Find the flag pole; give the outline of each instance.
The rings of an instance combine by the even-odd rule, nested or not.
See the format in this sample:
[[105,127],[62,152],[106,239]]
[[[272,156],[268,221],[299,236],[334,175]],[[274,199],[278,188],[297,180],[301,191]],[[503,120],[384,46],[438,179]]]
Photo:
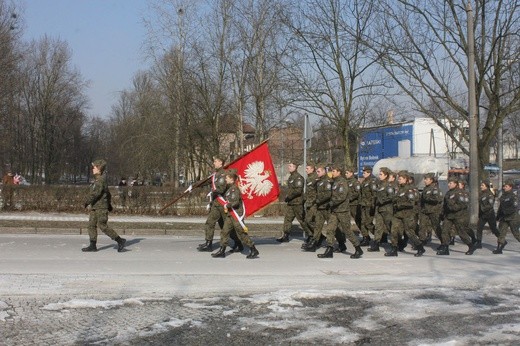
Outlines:
[[[183,197],[189,195],[194,188],[196,188],[200,187],[206,183],[207,181],[211,179],[212,175],[210,175],[210,176],[203,180],[199,180],[199,181],[192,185],[182,193],[173,198],[171,201],[161,208],[158,212],[159,214],[161,213],[167,208],[174,204]],[[261,142],[252,149],[249,151],[242,154],[231,162],[224,166],[224,169],[228,168],[228,167],[241,159],[250,152],[256,149],[260,146],[267,142],[270,139],[268,138]]]

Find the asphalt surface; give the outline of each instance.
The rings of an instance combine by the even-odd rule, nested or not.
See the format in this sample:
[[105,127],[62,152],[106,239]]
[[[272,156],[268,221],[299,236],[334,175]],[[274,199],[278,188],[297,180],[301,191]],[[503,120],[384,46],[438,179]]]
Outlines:
[[[520,339],[520,244],[510,236],[503,255],[492,255],[496,240],[490,233],[485,232],[484,247],[471,256],[465,256],[466,246],[459,242],[451,248],[451,256],[435,256],[436,240],[428,246],[425,256],[417,258],[409,248],[396,258],[385,257],[382,253],[365,253],[360,260],[349,259],[353,249],[349,243],[346,254],[336,253],[332,259],[318,259],[315,253],[300,251],[302,240],[296,231],[290,242],[280,244],[271,236],[251,234],[260,253],[259,259],[246,260],[247,249],[240,253],[230,253],[223,259],[212,258],[209,253],[195,250],[203,235],[126,235],[127,245],[125,252],[118,253],[113,242],[103,234],[99,235],[98,252],[84,253],[79,249],[88,244],[88,236],[76,234],[23,234],[14,230],[0,235],[0,345],[191,345],[195,344],[230,345],[285,345],[289,344],[306,345],[519,345]],[[24,215],[34,221],[55,217],[53,223],[69,216],[86,222],[86,215]],[[114,217],[110,219],[117,227],[117,222],[157,222],[157,218]],[[258,219],[259,227],[281,227],[281,219]],[[9,221],[6,213],[1,213],[0,223]],[[165,222],[177,222],[172,218],[164,218]],[[194,218],[190,222],[200,222],[203,218]]]

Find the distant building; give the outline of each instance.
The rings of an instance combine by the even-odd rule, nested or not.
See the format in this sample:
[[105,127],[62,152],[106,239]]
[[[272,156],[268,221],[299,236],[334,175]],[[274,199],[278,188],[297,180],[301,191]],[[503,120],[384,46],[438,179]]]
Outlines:
[[[430,156],[439,158],[458,159],[464,158],[462,151],[434,120],[430,118],[417,118],[410,121],[362,129],[358,149],[358,167],[360,175],[363,166],[374,166],[376,162],[382,159],[394,157],[401,157],[403,158],[421,156]],[[455,129],[451,132],[461,139],[463,134],[458,133]],[[467,126],[464,131],[468,131]],[[464,144],[469,146],[469,143]]]

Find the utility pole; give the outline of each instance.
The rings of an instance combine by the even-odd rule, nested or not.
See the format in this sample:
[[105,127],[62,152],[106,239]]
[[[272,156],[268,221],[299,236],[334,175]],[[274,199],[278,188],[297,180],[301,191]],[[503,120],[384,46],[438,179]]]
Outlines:
[[466,5],[467,19],[467,30],[468,52],[468,88],[469,108],[468,112],[469,118],[470,156],[470,179],[469,183],[470,193],[470,225],[476,226],[478,220],[479,169],[478,158],[478,120],[476,102],[475,75],[474,67],[475,65],[475,55],[474,46],[475,42],[474,37],[474,26],[473,11],[469,0]]

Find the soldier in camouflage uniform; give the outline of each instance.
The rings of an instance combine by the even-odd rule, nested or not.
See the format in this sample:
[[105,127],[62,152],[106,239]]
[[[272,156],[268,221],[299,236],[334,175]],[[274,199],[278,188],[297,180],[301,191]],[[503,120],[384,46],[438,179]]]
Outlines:
[[330,214],[329,209],[329,204],[332,194],[332,185],[330,181],[324,164],[318,164],[316,168],[317,179],[316,186],[316,193],[315,202],[317,209],[315,220],[315,226],[313,230],[313,237],[311,241],[304,249],[304,251],[315,252],[320,245],[321,240],[323,236],[322,231],[325,223],[328,222]]
[[425,246],[430,238],[431,239],[433,232],[439,240],[442,238],[442,232],[440,226],[440,214],[442,209],[443,195],[438,187],[436,177],[434,173],[426,173],[423,178],[425,186],[421,194],[420,201],[420,207],[419,224],[420,226],[419,237]]
[[[223,167],[224,162],[224,158],[216,155],[213,159],[214,168],[215,170],[208,182],[201,186],[210,185],[212,189],[208,195],[210,198],[209,213],[205,223],[205,242],[198,246],[198,251],[206,252],[210,252],[214,249],[212,245],[214,236],[216,223],[218,223],[220,228],[223,228],[225,218],[224,207],[218,202],[218,198],[223,196],[227,188],[225,180],[225,171]],[[241,251],[243,248],[242,244],[237,239],[236,235],[233,231],[230,236],[236,241],[233,250]]]
[[391,171],[386,167],[381,167],[379,174],[379,182],[377,187],[376,196],[375,226],[375,235],[368,252],[380,252],[379,246],[384,234],[389,234],[393,215],[393,200],[395,196],[395,191],[393,185],[388,182]]
[[361,246],[366,246],[370,245],[370,233],[374,234],[374,226],[373,221],[375,210],[375,192],[377,187],[377,183],[372,173],[372,167],[366,165],[363,169],[363,180],[361,183],[360,195],[361,217],[361,228],[360,230],[363,237],[361,244]]
[[413,256],[420,257],[426,251],[415,232],[416,224],[416,215],[414,210],[416,205],[417,197],[413,186],[409,185],[410,174],[405,171],[400,171],[398,174],[398,181],[399,185],[394,200],[394,216],[391,223],[392,249],[390,252],[385,253],[385,256],[398,256],[398,248],[399,240],[405,232],[417,251],[417,253]]
[[476,243],[475,246],[478,250],[482,248],[482,239],[483,229],[487,222],[493,234],[498,237],[499,235],[497,228],[495,210],[494,212],[495,196],[492,191],[491,193],[490,187],[490,183],[487,181],[482,181],[480,186],[479,207],[479,217],[477,225]]
[[238,177],[235,170],[230,170],[225,173],[225,179],[227,186],[226,192],[223,197],[225,204],[223,208],[225,215],[225,219],[222,231],[221,232],[220,249],[216,252],[211,254],[212,257],[217,258],[224,258],[226,254],[226,249],[231,234],[235,233],[240,240],[240,242],[250,248],[250,253],[247,257],[247,259],[258,258],[259,253],[247,232],[247,228],[242,220],[244,209],[240,190],[236,183],[238,179]]
[[342,175],[342,170],[338,165],[334,165],[332,171],[332,195],[329,203],[330,211],[329,221],[323,230],[327,243],[326,251],[322,254],[318,254],[319,258],[333,258],[333,246],[335,238],[338,240],[339,247],[339,251],[342,252],[346,250],[345,242],[347,238],[355,247],[355,253],[349,257],[356,259],[360,258],[363,253],[359,240],[354,234],[351,229],[350,214],[350,210],[348,202],[348,185],[345,178]]
[[311,233],[304,219],[303,199],[304,179],[302,175],[298,173],[297,169],[299,164],[293,161],[288,164],[288,169],[290,174],[287,183],[287,197],[284,199],[287,204],[283,227],[283,236],[277,239],[278,242],[288,242],[293,220],[296,218],[307,235]]
[[497,214],[497,219],[499,222],[499,232],[497,249],[492,252],[495,254],[502,254],[502,251],[507,243],[506,239],[507,229],[509,228],[516,240],[520,242],[520,217],[518,213],[518,208],[519,202],[518,197],[513,193],[514,181],[509,180],[504,183],[502,195],[501,195],[499,200],[500,202]]
[[349,205],[351,217],[354,221],[359,231],[361,228],[361,209],[359,204],[360,190],[360,184],[355,175],[356,169],[352,167],[346,169],[345,175],[349,189]]
[[444,220],[442,224],[442,244],[440,248],[437,252],[437,255],[449,255],[450,236],[452,228],[454,228],[462,240],[468,247],[467,255],[472,255],[475,250],[474,244],[472,238],[469,234],[469,213],[468,209],[469,199],[465,192],[461,191],[458,186],[458,179],[452,176],[448,181],[448,190],[444,197],[443,205],[442,218]]
[[89,246],[81,249],[84,252],[93,252],[97,251],[97,227],[118,244],[117,252],[122,252],[124,248],[126,241],[125,239],[120,237],[114,230],[107,225],[108,217],[108,212],[112,210],[111,199],[111,195],[107,183],[103,174],[106,167],[106,160],[97,160],[92,163],[92,168],[95,179],[94,183],[90,187],[90,193],[84,206],[89,209],[89,219],[88,230],[90,242]]
[[305,221],[310,232],[307,236],[306,242],[302,244],[302,248],[305,248],[312,240],[314,232],[315,224],[315,220],[317,211],[316,200],[316,184],[318,180],[318,177],[315,171],[315,167],[314,163],[308,163],[306,167],[307,178],[306,182],[305,195],[305,200],[304,204],[305,208]]

